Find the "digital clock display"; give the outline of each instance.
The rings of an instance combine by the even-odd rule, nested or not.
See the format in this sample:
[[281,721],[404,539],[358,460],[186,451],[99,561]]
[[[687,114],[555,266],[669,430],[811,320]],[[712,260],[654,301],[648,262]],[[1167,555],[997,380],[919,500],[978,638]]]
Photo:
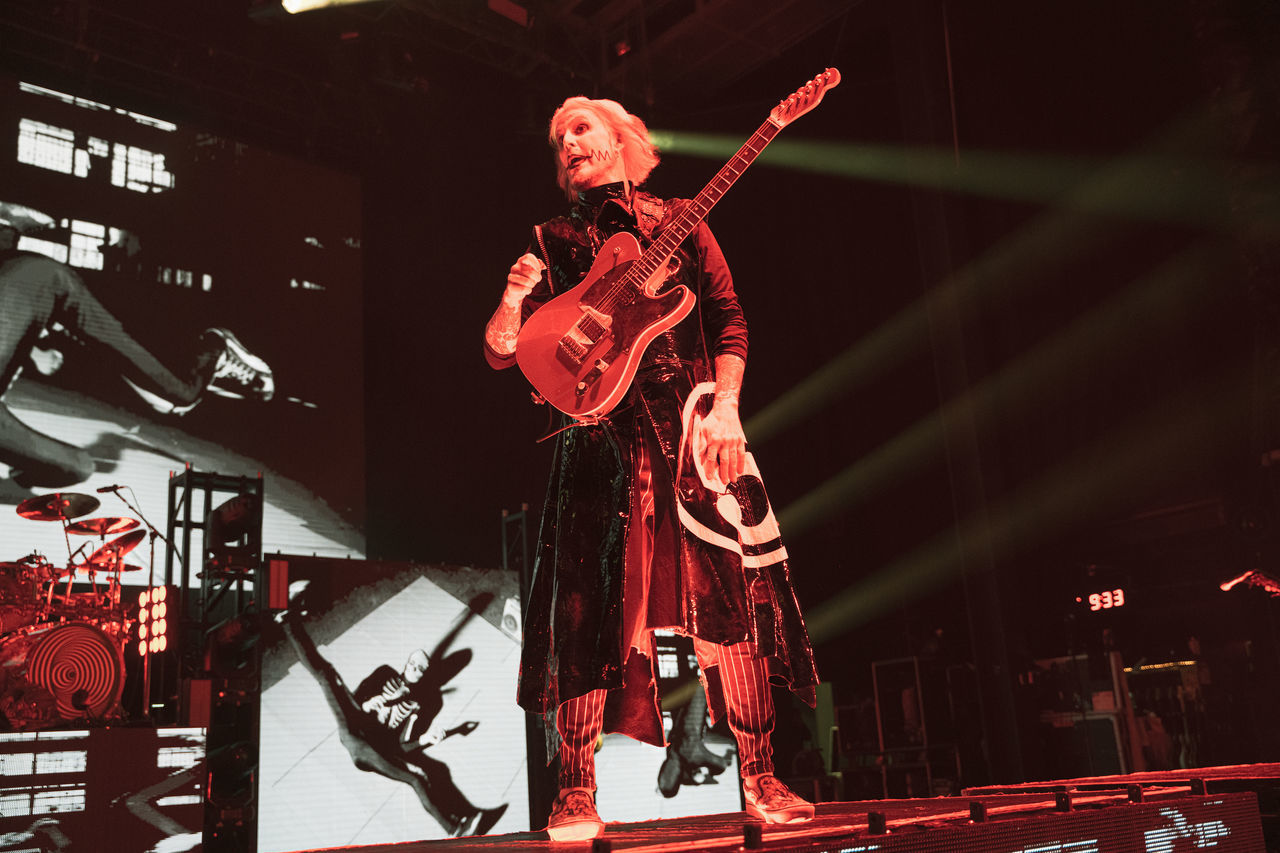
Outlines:
[[1087,603],[1090,611],[1098,611],[1123,607],[1126,601],[1124,588],[1116,588],[1109,590],[1076,597],[1077,603]]

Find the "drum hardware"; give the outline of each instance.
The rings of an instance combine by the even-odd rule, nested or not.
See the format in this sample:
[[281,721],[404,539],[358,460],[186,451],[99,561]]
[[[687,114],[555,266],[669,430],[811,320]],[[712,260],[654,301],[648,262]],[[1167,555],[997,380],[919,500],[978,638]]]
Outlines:
[[[98,564],[88,562],[67,568],[55,566],[37,554],[15,563],[0,563],[0,713],[14,730],[42,729],[74,720],[114,718],[122,713],[119,704],[124,680],[123,651],[134,622],[121,602],[120,573],[138,570],[142,567],[124,563],[112,549],[109,586],[86,592],[74,592],[71,583],[77,573],[97,574]],[[69,581],[65,590],[56,588],[65,571]],[[119,553],[131,546],[127,542],[118,547]]]
[[67,566],[67,584],[66,595],[70,595],[76,572],[87,574],[94,592],[97,592],[96,576],[99,571],[110,574],[109,590],[115,591],[118,599],[119,572],[135,568],[124,569],[123,556],[133,550],[147,536],[144,530],[134,530],[101,545],[83,563],[75,564],[73,559]]
[[[139,508],[126,497],[121,488],[113,487],[110,491],[122,502],[127,509],[139,518],[149,533],[149,564],[151,568],[149,579],[149,586],[156,587],[155,569],[156,565],[155,551],[157,539],[164,542],[181,563],[183,559],[183,552],[177,549],[172,541],[149,521]],[[152,654],[143,655],[142,678],[143,716],[146,720],[151,718],[151,664]],[[180,613],[181,610],[181,599],[176,604]],[[132,496],[132,489],[127,490]],[[182,575],[185,579],[185,568]]]
[[42,598],[43,588],[47,582],[52,588],[52,582],[56,577],[56,572],[41,556],[34,554],[12,563],[0,563],[0,635],[6,634],[41,620],[44,614]]
[[19,503],[16,509],[18,515],[30,520],[49,521],[65,521],[86,515],[96,510],[100,504],[100,500],[90,495],[75,493],[54,493],[29,498]]
[[85,718],[98,719],[119,715],[124,676],[123,655],[123,636],[112,637],[100,626],[82,622],[69,621],[29,626],[0,639],[0,658],[4,663],[0,710],[12,728],[19,730],[45,728],[66,721]]
[[[121,572],[140,571],[144,568],[140,565],[121,562],[109,570],[112,572]],[[76,568],[81,569],[81,566]]]
[[69,560],[71,559],[72,550],[68,528],[68,521],[86,515],[96,510],[100,505],[99,499],[90,495],[79,493],[59,493],[35,496],[19,503],[15,511],[22,517],[30,520],[43,521],[57,521],[61,522]]
[[100,517],[85,519],[69,524],[66,529],[69,534],[103,536],[130,531],[138,527],[140,523],[137,519],[121,517]]
[[143,530],[133,530],[108,542],[92,553],[86,561],[87,565],[98,567],[108,567],[108,571],[122,561],[122,557],[133,550],[148,534]]
[[[121,574],[144,569],[123,559],[151,534],[152,565],[156,538],[169,541],[145,520],[114,516],[83,518],[99,508],[100,500],[92,495],[59,492],[30,498],[17,505],[18,515],[32,521],[60,521],[69,554],[66,564],[55,565],[36,552],[13,563],[0,562],[0,713],[15,730],[36,729],[78,719],[103,719],[122,714],[119,702],[124,680],[123,650],[134,621],[121,603]],[[99,537],[98,547],[81,557],[94,544],[88,540],[72,550],[70,535]],[[76,577],[88,575],[90,591],[74,591]],[[96,583],[99,572],[108,575],[105,588]],[[136,514],[136,509],[113,487],[117,496]],[[144,661],[144,680],[150,678]]]

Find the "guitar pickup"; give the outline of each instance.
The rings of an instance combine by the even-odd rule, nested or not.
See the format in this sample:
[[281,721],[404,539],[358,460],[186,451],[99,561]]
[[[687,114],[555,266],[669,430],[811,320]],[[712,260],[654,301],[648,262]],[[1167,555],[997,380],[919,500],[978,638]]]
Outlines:
[[599,341],[607,331],[607,319],[604,315],[600,315],[599,321],[592,313],[585,313],[576,325],[576,329],[593,343]]

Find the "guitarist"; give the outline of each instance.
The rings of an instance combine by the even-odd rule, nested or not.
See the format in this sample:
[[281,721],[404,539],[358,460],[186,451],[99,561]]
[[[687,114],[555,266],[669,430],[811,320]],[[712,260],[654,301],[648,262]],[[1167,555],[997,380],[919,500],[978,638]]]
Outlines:
[[[547,827],[552,840],[588,840],[604,830],[595,806],[594,746],[603,728],[660,746],[666,745],[655,693],[653,630],[667,629],[692,637],[714,719],[726,715],[738,744],[747,811],[772,824],[808,821],[815,809],[773,776],[771,675],[812,705],[817,678],[811,648],[790,583],[784,552],[751,580],[744,580],[743,550],[715,546],[692,530],[680,505],[699,501],[713,511],[718,495],[697,482],[735,483],[752,469],[737,408],[747,352],[747,329],[728,267],[710,230],[702,222],[671,258],[662,290],[683,283],[697,296],[693,312],[649,344],[627,396],[599,422],[574,424],[557,435],[524,629],[518,703],[539,715],[555,709],[560,745],[559,791]],[[548,132],[560,183],[571,205],[567,213],[535,227],[530,249],[511,266],[500,305],[485,326],[485,356],[495,369],[513,365],[520,326],[538,307],[582,281],[604,240],[625,228],[647,248],[685,202],[660,199],[638,189],[660,159],[643,121],[613,101],[572,97],[553,114]],[[682,412],[696,382],[715,381],[689,444],[698,451],[682,466]]]

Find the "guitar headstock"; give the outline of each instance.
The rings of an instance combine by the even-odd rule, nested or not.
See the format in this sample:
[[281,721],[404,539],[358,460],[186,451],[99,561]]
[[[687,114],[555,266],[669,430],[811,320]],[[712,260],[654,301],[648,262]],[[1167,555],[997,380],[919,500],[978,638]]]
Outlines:
[[821,100],[827,90],[836,86],[840,81],[840,72],[834,68],[829,67],[776,106],[770,113],[770,120],[781,129],[793,120],[813,109]]

